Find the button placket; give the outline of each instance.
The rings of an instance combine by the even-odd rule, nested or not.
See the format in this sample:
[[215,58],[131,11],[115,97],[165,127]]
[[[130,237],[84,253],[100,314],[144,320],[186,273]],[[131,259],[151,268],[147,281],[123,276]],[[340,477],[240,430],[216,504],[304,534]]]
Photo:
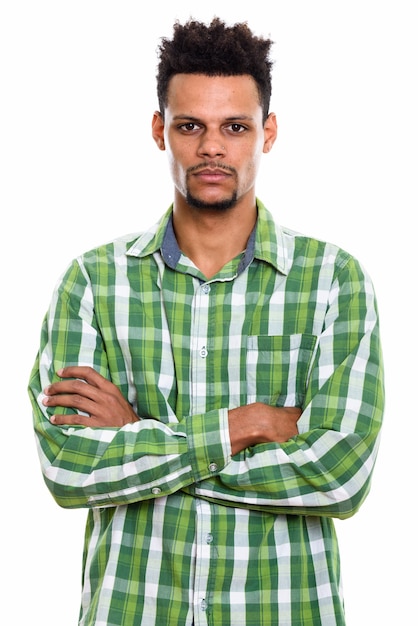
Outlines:
[[190,410],[194,413],[204,413],[207,409],[207,393],[206,389],[207,379],[207,360],[211,354],[208,348],[208,321],[211,298],[209,295],[211,288],[207,283],[202,283],[196,282],[191,312],[191,326],[190,330],[191,344],[190,379],[191,391],[190,395],[191,401]]

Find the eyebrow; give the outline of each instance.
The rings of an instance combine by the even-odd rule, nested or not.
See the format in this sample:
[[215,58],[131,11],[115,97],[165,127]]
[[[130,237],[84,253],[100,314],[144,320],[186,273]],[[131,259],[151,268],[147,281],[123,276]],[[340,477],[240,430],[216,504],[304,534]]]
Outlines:
[[[241,121],[253,121],[254,117],[245,114],[243,115],[236,115],[225,118],[224,117],[224,121],[228,122]],[[200,122],[202,118],[198,118],[187,114],[182,115],[180,114],[173,117],[173,121],[184,120],[186,119],[190,121],[196,122]]]

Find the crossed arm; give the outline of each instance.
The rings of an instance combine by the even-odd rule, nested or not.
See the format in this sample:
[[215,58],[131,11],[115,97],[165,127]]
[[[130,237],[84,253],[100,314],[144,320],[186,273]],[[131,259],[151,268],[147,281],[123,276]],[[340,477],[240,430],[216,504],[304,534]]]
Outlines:
[[[62,415],[58,412],[50,418],[54,425],[70,425],[98,427],[119,427],[141,420],[116,386],[90,367],[80,366],[72,366],[61,369],[56,373],[63,379],[50,385],[44,390],[45,396],[42,403],[48,407],[65,407],[75,409],[85,414]],[[249,447],[260,443],[283,442],[298,434],[297,422],[302,412],[298,407],[273,407],[258,402],[228,410],[228,418],[231,452],[234,455]]]
[[[76,294],[82,301],[74,303],[65,290],[57,299],[43,328],[41,349],[31,377],[30,394],[34,409],[35,427],[45,481],[59,504],[70,508],[84,506],[112,506],[170,494],[181,490],[206,499],[219,500],[226,504],[284,513],[329,515],[347,517],[356,511],[367,494],[375,458],[383,410],[383,371],[381,363],[377,318],[372,287],[364,283],[356,265],[350,265],[341,278],[342,289],[332,291],[336,304],[329,308],[326,331],[321,335],[304,397],[303,409],[271,406],[258,402],[232,409],[221,408],[181,417],[168,413],[166,420],[151,419],[153,411],[141,418],[118,387],[108,380],[109,372],[106,351],[100,349],[100,335],[97,331],[84,273],[70,274],[68,282],[71,287],[79,282]],[[95,367],[65,366],[66,362],[88,362]],[[71,320],[71,324],[58,325],[57,319]],[[92,346],[97,348],[94,361],[90,358]],[[70,331],[81,343],[68,339]],[[74,410],[85,414],[67,414]],[[90,329],[86,337],[81,332]]]

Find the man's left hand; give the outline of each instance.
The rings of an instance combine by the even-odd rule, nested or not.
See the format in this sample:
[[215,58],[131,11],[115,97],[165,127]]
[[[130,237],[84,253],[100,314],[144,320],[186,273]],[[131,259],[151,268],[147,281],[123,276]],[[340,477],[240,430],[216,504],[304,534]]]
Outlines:
[[42,401],[44,405],[50,407],[60,407],[73,408],[88,415],[73,414],[69,415],[56,414],[51,417],[51,422],[57,425],[79,425],[97,427],[119,427],[140,420],[129,403],[123,396],[119,389],[111,382],[102,376],[92,368],[87,366],[68,366],[56,372],[63,380],[51,384],[44,391],[45,397]]

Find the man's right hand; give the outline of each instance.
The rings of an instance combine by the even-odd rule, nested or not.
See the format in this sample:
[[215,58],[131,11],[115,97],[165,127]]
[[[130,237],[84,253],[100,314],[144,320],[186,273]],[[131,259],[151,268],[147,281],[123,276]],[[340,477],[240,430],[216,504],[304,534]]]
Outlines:
[[295,407],[274,407],[261,403],[254,403],[248,405],[229,410],[229,427],[232,455],[236,454],[248,447],[261,443],[275,442],[280,443],[284,442],[298,434],[297,422],[302,412],[301,408]]

